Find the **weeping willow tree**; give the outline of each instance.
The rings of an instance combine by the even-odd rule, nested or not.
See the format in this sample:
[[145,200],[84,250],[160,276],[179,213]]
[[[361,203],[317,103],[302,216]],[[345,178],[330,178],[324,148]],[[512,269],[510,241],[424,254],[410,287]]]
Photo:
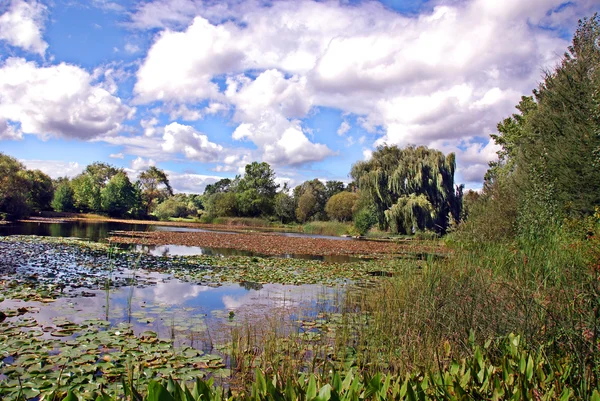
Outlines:
[[462,187],[454,188],[455,156],[452,152],[446,156],[439,151],[422,146],[418,147],[412,146],[401,149],[396,146],[380,146],[369,161],[362,161],[353,165],[351,175],[361,190],[368,193],[376,209],[380,229],[390,228],[393,232],[406,233],[427,229],[442,233],[446,231],[451,220],[459,219]]

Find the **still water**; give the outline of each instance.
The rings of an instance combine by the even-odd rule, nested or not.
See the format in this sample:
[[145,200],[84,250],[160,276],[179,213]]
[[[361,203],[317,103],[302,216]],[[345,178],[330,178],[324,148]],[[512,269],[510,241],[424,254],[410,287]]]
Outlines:
[[[70,238],[75,238],[97,242],[104,240],[117,231],[161,231],[184,232],[210,232],[222,234],[237,234],[234,232],[220,231],[186,227],[138,224],[110,222],[77,221],[75,222],[51,223],[41,222],[13,223],[0,226],[0,236],[13,235],[29,235]],[[248,251],[225,248],[218,248],[174,245],[146,246],[136,245],[134,250],[149,253],[155,256],[184,256],[205,255],[226,257],[231,256],[265,256]],[[278,257],[318,260],[335,263],[344,263],[361,260],[359,258],[343,255],[324,255],[285,254]],[[352,240],[351,238],[295,233],[278,233],[272,235],[280,235],[290,237],[299,237],[344,240]]]

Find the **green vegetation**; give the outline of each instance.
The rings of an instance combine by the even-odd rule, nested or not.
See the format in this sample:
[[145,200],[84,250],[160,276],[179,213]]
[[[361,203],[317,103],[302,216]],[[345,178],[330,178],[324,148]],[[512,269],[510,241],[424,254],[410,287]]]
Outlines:
[[388,145],[380,146],[369,161],[359,162],[353,165],[351,175],[358,184],[360,190],[368,194],[374,207],[380,228],[390,228],[392,232],[405,234],[427,229],[445,233],[452,219],[457,223],[460,217],[461,186],[455,192],[454,183],[455,159],[454,153],[444,156],[441,152],[423,147],[409,147],[402,149]]
[[25,166],[14,158],[0,152],[0,220],[11,219],[18,219],[26,216],[32,211],[48,210],[53,193],[50,177],[38,170],[31,171],[26,169]]
[[[289,194],[286,187],[277,193],[273,172],[266,163],[251,163],[243,176],[220,181],[208,187],[201,199],[205,219],[214,223],[269,226],[298,220],[306,231],[350,232],[350,209],[355,228],[362,235],[378,222],[381,235],[403,233],[405,242],[394,243],[394,258],[370,254],[378,259],[353,261],[343,264],[256,257],[138,257],[140,268],[170,273],[185,282],[218,284],[236,281],[251,289],[267,283],[344,285],[345,291],[308,311],[293,313],[295,322],[277,315],[235,326],[236,313],[225,314],[227,337],[218,350],[227,358],[228,390],[200,380],[187,389],[196,367],[212,368],[199,354],[161,354],[154,346],[138,350],[146,337],[126,336],[124,342],[86,331],[94,328],[59,325],[58,333],[84,330],[64,355],[50,355],[51,343],[40,343],[27,320],[0,322],[0,350],[16,360],[0,362],[12,381],[1,390],[14,399],[37,397],[40,387],[33,379],[20,383],[12,374],[47,375],[43,389],[71,401],[77,397],[109,400],[111,396],[146,400],[249,399],[296,400],[430,400],[504,399],[511,400],[600,400],[600,169],[600,79],[599,16],[581,21],[572,44],[560,65],[547,73],[533,97],[523,97],[515,114],[498,124],[499,161],[490,166],[482,192],[465,192],[454,184],[455,156],[423,147],[380,146],[370,161],[356,163],[352,170],[353,184],[345,188],[338,182],[305,181]],[[72,182],[76,208],[102,207],[102,194],[119,172],[97,163]],[[27,271],[16,280],[2,282],[2,293],[14,298],[43,299],[62,296],[55,282],[65,278],[32,276]],[[22,165],[5,155],[0,166],[6,173],[0,187],[2,212],[14,215],[38,203],[18,198],[9,189],[25,181]],[[98,361],[99,344],[116,351],[115,369]],[[163,202],[166,216],[177,215],[177,205],[187,203],[167,196]],[[114,266],[124,266],[136,256],[128,252],[113,251]],[[71,393],[54,366],[69,369]],[[76,344],[91,340],[91,356],[82,355]],[[264,236],[261,240],[273,254],[278,254],[277,243]],[[65,205],[70,194],[63,190],[56,205]],[[108,247],[93,249],[97,258],[106,257]],[[111,378],[111,388],[98,385],[97,378]],[[446,242],[449,252],[429,246]],[[345,200],[353,206],[326,207]],[[156,354],[163,364],[156,367],[150,354]],[[113,188],[127,188],[124,178]],[[39,364],[38,355],[51,364]]]
[[[452,361],[441,371],[414,371],[404,377],[383,374],[359,375],[352,369],[340,372],[332,371],[322,375],[302,374],[296,378],[284,380],[279,375],[268,376],[258,368],[255,373],[255,380],[251,385],[248,392],[234,392],[215,385],[213,379],[205,381],[199,378],[189,386],[170,378],[161,382],[150,381],[143,400],[171,401],[262,400],[305,400],[309,401],[352,400],[410,400],[517,399],[581,399],[600,400],[600,394],[597,389],[589,388],[574,371],[570,359],[549,359],[541,349],[537,352],[528,351],[523,345],[523,340],[518,336],[510,335],[500,341],[500,354],[493,353],[489,351],[490,342],[484,348],[471,344],[473,357]],[[124,383],[122,396],[132,395],[141,400],[142,391],[130,381]],[[106,401],[118,400],[120,396],[113,398],[102,392],[96,399]],[[78,400],[77,395],[70,390],[64,400]],[[446,348],[445,356],[442,352],[438,359],[447,359],[450,349]]]

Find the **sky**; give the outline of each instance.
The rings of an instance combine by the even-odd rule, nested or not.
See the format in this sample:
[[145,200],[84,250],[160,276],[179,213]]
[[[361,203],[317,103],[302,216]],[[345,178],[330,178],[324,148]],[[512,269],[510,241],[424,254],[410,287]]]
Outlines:
[[520,0],[344,0],[334,1],[292,0],[266,1],[244,0],[0,0],[0,152],[16,157],[29,169],[40,169],[52,177],[78,175],[90,162],[105,162],[125,169],[133,179],[152,164],[166,171],[176,192],[201,193],[207,184],[242,173],[245,165],[253,161],[267,161],[276,172],[278,182],[292,187],[310,179],[350,181],[349,172],[354,162],[368,159],[379,145],[423,145],[457,155],[456,182],[478,190],[490,160],[495,160],[497,148],[490,137],[499,122],[513,113],[522,95],[528,95],[562,58],[580,19],[600,10],[600,1]]

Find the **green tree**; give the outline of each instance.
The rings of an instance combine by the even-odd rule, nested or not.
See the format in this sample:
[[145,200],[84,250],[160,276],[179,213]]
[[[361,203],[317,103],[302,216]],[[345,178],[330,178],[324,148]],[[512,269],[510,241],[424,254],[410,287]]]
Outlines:
[[340,192],[332,196],[328,201],[325,208],[327,215],[332,219],[344,222],[352,220],[354,208],[358,200],[359,196],[357,193],[349,192],[343,191],[345,192]]
[[69,212],[74,210],[74,193],[72,189],[68,179],[59,182],[54,192],[54,196],[51,205],[54,210],[60,212]]
[[328,201],[332,196],[333,196],[343,191],[345,191],[345,187],[344,183],[340,181],[330,180],[331,181],[326,181],[325,185],[326,191],[326,197]]
[[224,178],[220,180],[219,180],[213,184],[208,184],[205,189],[203,195],[208,196],[217,193],[228,192],[232,183],[232,180],[228,178]]
[[207,206],[207,211],[208,215],[212,217],[216,216],[223,217],[233,217],[238,214],[236,194],[231,192],[217,193],[210,196]]
[[136,198],[134,185],[130,181],[127,175],[121,171],[111,177],[109,181],[101,191],[101,198],[102,210],[112,216],[123,216],[131,210],[135,205]]
[[27,202],[27,198],[29,190],[29,183],[26,177],[24,165],[14,158],[10,156],[0,153],[0,220],[3,216],[10,219],[18,219],[27,216],[29,212],[29,208]]
[[245,173],[234,188],[237,193],[238,203],[238,210],[242,215],[247,216],[271,215],[273,213],[274,199],[278,186],[275,182],[275,174],[268,163],[264,162],[260,163],[254,162],[245,166]]
[[310,219],[314,215],[318,205],[318,201],[312,190],[308,189],[302,193],[298,201],[298,205],[296,209],[296,217],[299,222],[304,223]]
[[287,223],[295,221],[295,203],[293,197],[282,191],[278,193],[275,197],[274,208],[275,215],[279,218],[282,223]]
[[162,170],[154,166],[150,166],[148,169],[139,174],[139,178],[140,186],[142,194],[142,198],[146,209],[146,214],[150,214],[158,204],[166,199],[170,196],[173,196],[173,192],[166,173]]
[[[155,216],[161,220],[167,220],[170,218],[180,218],[187,217],[191,211],[188,207],[188,201],[185,196],[174,196],[167,199],[156,207],[154,212]],[[196,215],[196,209],[192,212]]]
[[75,207],[79,210],[89,212],[102,212],[102,202],[101,191],[115,174],[122,171],[108,164],[99,162],[95,162],[87,166],[85,170],[71,181],[71,186],[74,192]]
[[320,220],[326,220],[325,206],[327,201],[327,194],[325,185],[318,179],[314,179],[306,182],[294,188],[293,193],[294,199],[298,207],[303,195],[309,192],[313,198],[314,196],[314,202],[305,202],[303,206],[312,205],[312,209],[303,211],[302,214],[306,215],[306,219],[297,219],[300,221],[305,221],[309,219]]
[[54,190],[52,180],[48,175],[39,170],[26,170],[24,173],[24,177],[28,182],[28,186],[29,190],[27,198],[27,202],[30,209],[36,211],[51,210],[51,204],[54,194]]
[[369,161],[362,161],[353,165],[351,174],[361,190],[369,195],[375,208],[380,228],[391,228],[393,232],[410,233],[418,229],[429,229],[444,233],[452,217],[457,222],[460,215],[452,215],[456,212],[455,202],[459,202],[454,184],[455,158],[453,152],[446,156],[439,151],[422,146],[418,147],[412,146],[401,149],[395,146],[379,146]]
[[[600,19],[597,14],[591,18],[581,20],[572,42],[561,62],[554,70],[546,72],[544,79],[537,89],[533,91],[533,97],[524,97],[517,106],[518,112],[498,124],[498,133],[492,136],[496,143],[502,147],[498,153],[500,161],[492,164],[487,174],[482,201],[488,204],[488,209],[495,210],[491,203],[500,198],[499,191],[510,191],[519,211],[515,217],[519,232],[534,236],[545,225],[560,221],[563,216],[579,216],[592,214],[596,206],[600,204],[600,115],[600,68],[600,49],[597,44],[600,39]],[[485,196],[487,192],[495,196]]]

